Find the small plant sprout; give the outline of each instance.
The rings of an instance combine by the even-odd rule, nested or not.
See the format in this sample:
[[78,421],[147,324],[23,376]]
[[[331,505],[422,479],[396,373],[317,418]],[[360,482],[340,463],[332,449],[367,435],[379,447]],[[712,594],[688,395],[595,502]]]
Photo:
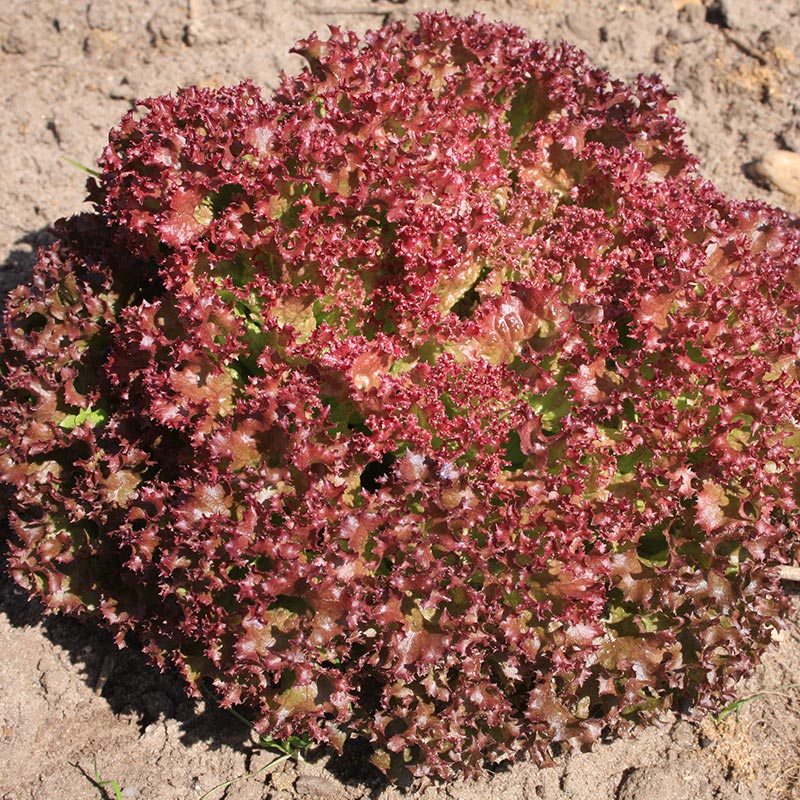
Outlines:
[[198,800],[208,800],[217,792],[223,792],[232,785],[243,780],[256,777],[271,772],[281,764],[298,755],[299,751],[293,753],[287,752],[269,762],[265,765],[255,770],[243,773],[227,781],[221,782],[202,794]]
[[102,800],[125,800],[122,789],[118,781],[114,779],[105,779],[101,774],[97,766],[96,755],[93,758],[93,770],[91,774],[78,764],[72,764],[79,772],[101,792]]
[[281,740],[277,740],[265,735],[258,733],[253,723],[235,709],[220,705],[219,700],[205,684],[201,683],[199,688],[213,703],[245,726],[255,736],[255,744],[262,749],[291,757],[295,757],[301,755],[311,748],[313,743],[308,735],[291,735]]
[[96,170],[83,164],[80,162],[66,155],[62,155],[61,159],[72,166],[88,174],[93,177],[99,177],[100,173]]
[[762,699],[769,696],[775,696],[787,699],[791,696],[784,694],[787,690],[800,689],[800,684],[792,684],[785,687],[785,691],[782,692],[774,691],[762,691],[746,697],[732,701],[722,708],[719,712],[714,715],[714,720],[718,723],[722,722],[731,715],[735,715],[738,718],[741,708],[748,704]]
[[212,702],[248,728],[255,736],[255,743],[258,748],[278,754],[278,757],[257,769],[243,773],[227,781],[221,782],[205,792],[198,800],[208,800],[215,792],[225,790],[234,783],[261,775],[272,771],[286,761],[299,757],[311,747],[312,743],[309,737],[301,735],[292,735],[283,740],[277,740],[257,733],[252,723],[235,709],[220,706],[218,699],[206,685],[201,682],[200,689]]

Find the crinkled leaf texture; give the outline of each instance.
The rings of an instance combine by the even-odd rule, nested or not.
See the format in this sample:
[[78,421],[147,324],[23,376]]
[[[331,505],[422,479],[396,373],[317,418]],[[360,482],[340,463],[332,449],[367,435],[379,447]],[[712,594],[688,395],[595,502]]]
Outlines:
[[429,13],[411,30],[398,22],[359,40],[334,28],[328,42],[313,36],[296,47],[309,63],[266,100],[252,83],[217,90],[194,88],[143,102],[112,131],[92,193],[95,211],[58,224],[56,244],[42,252],[31,283],[10,295],[2,334],[0,476],[9,499],[12,574],[51,609],[93,616],[123,639],[133,631],[157,665],[178,667],[191,687],[210,680],[227,705],[244,707],[273,738],[302,733],[340,747],[348,736],[372,741],[376,764],[391,775],[472,773],[523,754],[543,762],[555,746],[581,748],[669,709],[683,714],[719,706],[759,659],[786,610],[776,573],[796,547],[800,427],[798,409],[800,226],[796,218],[760,203],[731,201],[698,176],[663,85],[653,76],[627,86],[588,64],[581,51],[530,41],[515,27]]

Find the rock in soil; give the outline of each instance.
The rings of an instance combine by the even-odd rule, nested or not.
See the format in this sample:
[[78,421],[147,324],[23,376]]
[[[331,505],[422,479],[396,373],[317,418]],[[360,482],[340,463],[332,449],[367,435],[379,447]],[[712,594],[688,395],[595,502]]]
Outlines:
[[777,149],[766,153],[762,157],[752,164],[751,168],[754,175],[766,181],[785,194],[795,197],[800,197],[800,153]]

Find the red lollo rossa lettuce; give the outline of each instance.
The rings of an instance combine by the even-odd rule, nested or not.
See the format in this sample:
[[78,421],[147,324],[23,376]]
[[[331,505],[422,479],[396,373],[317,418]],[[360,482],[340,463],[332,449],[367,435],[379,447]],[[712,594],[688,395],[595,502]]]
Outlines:
[[111,132],[91,194],[96,210],[58,223],[56,243],[41,252],[31,283],[10,294],[2,334],[0,476],[8,502],[11,573],[50,609],[95,618],[113,631],[120,645],[133,632],[156,665],[180,669],[194,694],[205,680],[227,706],[241,707],[273,738],[302,734],[340,749],[351,736],[371,742],[376,766],[393,776],[471,774],[521,755],[543,763],[555,748],[581,748],[671,710],[682,715],[717,708],[758,661],[787,611],[777,572],[796,553],[798,529],[800,221],[762,203],[731,201],[698,175],[664,86],[653,76],[627,85],[592,67],[576,48],[531,41],[516,27],[437,13],[358,37],[334,28],[326,42],[313,35],[295,48],[309,63],[266,100],[251,82],[217,90],[193,88],[143,102]]

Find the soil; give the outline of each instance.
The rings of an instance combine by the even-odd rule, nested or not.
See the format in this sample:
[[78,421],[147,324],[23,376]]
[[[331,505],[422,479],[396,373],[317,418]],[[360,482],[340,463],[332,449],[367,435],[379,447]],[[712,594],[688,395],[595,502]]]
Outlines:
[[[623,78],[657,71],[677,95],[675,106],[688,124],[688,139],[706,175],[729,194],[791,207],[799,200],[753,180],[749,165],[772,148],[800,152],[800,5],[794,0],[497,0],[93,0],[6,0],[0,11],[0,142],[0,296],[27,277],[38,246],[47,241],[49,223],[83,208],[84,176],[67,159],[93,165],[112,126],[137,98],[163,93],[185,84],[221,85],[249,77],[270,90],[276,86],[280,70],[296,71],[301,61],[287,52],[296,39],[332,24],[361,31],[435,7],[465,14],[474,10],[524,26],[536,38],[567,39],[584,48],[595,61]],[[797,603],[787,631],[738,696],[751,700],[720,723],[709,718],[699,725],[667,720],[632,739],[610,742],[541,770],[524,763],[475,782],[388,787],[359,751],[336,757],[324,752],[264,769],[274,755],[255,747],[245,726],[210,703],[188,701],[178,679],[151,669],[133,647],[119,652],[105,632],[78,620],[44,616],[0,570],[0,800],[84,800],[121,797],[127,800],[197,800],[216,785],[250,772],[258,773],[206,794],[207,800],[291,800],[323,798],[568,800],[775,800],[800,797],[800,629]]]

